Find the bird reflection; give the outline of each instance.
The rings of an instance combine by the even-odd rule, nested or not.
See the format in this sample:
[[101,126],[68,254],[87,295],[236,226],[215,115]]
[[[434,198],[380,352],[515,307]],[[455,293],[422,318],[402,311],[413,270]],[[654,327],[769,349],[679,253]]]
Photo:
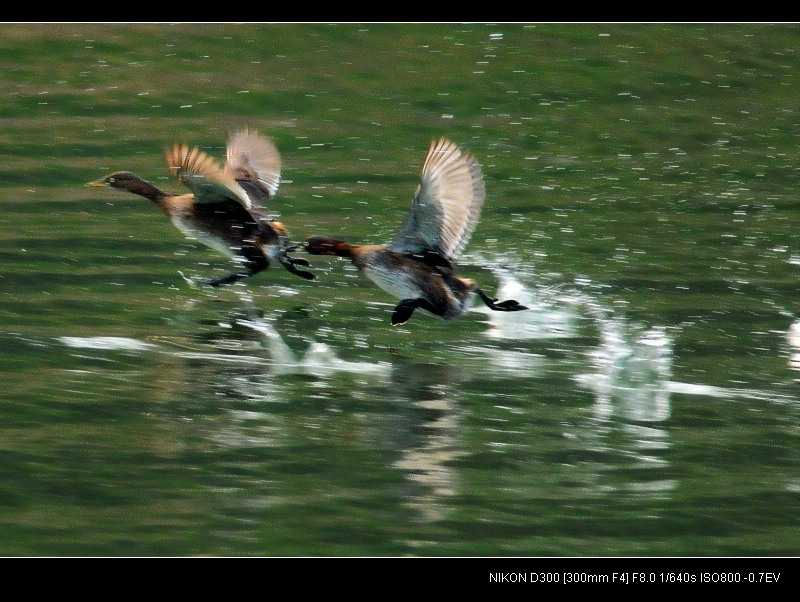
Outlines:
[[407,406],[410,410],[406,441],[400,449],[401,456],[392,465],[403,472],[409,483],[415,485],[405,493],[404,505],[416,513],[417,521],[428,522],[441,520],[447,516],[448,509],[447,498],[456,494],[458,485],[457,474],[450,466],[453,461],[465,453],[458,439],[458,406],[454,398],[455,388],[449,385],[453,377],[449,366],[441,365],[395,362],[391,378],[392,390],[402,392],[400,403]]
[[[324,436],[349,438],[351,448],[358,441],[379,457],[383,451],[389,458],[387,467],[404,475],[399,492],[402,505],[409,513],[407,520],[424,522],[440,520],[447,515],[447,499],[457,492],[457,477],[449,464],[463,453],[458,438],[457,387],[451,386],[458,376],[449,365],[434,363],[421,364],[399,358],[393,362],[353,361],[340,358],[335,350],[323,342],[312,342],[303,350],[291,349],[270,319],[251,316],[232,319],[231,325],[242,329],[235,336],[245,342],[248,333],[261,344],[259,352],[243,343],[248,352],[237,356],[221,354],[216,349],[205,354],[176,350],[174,355],[196,361],[204,358],[213,364],[227,357],[235,365],[219,372],[225,382],[212,385],[218,393],[224,386],[226,420],[217,419],[210,425],[209,436],[218,444],[232,449],[270,447],[279,453],[296,445],[312,425],[327,425]],[[291,415],[276,409],[287,403],[287,390],[304,389],[292,375],[307,377],[304,399],[294,401]],[[359,394],[352,389],[341,399],[344,374],[360,379]],[[364,412],[349,407],[357,394],[363,395],[358,403],[373,405],[377,410]],[[236,406],[236,398],[256,402],[250,410]],[[336,495],[358,495],[357,491],[340,490]],[[363,393],[371,388],[372,394]]]

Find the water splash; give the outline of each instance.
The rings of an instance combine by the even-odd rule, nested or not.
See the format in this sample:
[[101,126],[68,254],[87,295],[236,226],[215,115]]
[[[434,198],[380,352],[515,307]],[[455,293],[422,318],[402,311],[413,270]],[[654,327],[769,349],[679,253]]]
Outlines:
[[529,286],[523,283],[518,276],[506,268],[497,266],[488,266],[498,280],[498,286],[494,296],[501,300],[513,299],[526,306],[529,310],[514,312],[502,312],[494,311],[482,304],[473,306],[473,310],[485,314],[489,324],[486,336],[496,339],[540,339],[569,338],[577,335],[579,328],[579,316],[576,303],[570,297],[562,295],[559,287],[543,287]]
[[81,337],[71,336],[63,336],[56,339],[68,347],[89,349],[104,350],[141,351],[152,349],[156,347],[156,345],[137,340],[132,338],[109,336]]
[[640,325],[630,325],[622,316],[600,321],[601,339],[599,346],[588,354],[596,372],[576,375],[576,380],[596,393],[595,415],[600,418],[615,416],[639,422],[658,422],[670,417],[669,384],[671,377],[672,349],[671,340],[663,327],[655,326],[650,328]]
[[238,319],[237,324],[250,328],[262,334],[265,342],[272,355],[274,368],[280,373],[301,372],[317,376],[326,377],[338,372],[347,372],[361,374],[369,374],[388,375],[391,370],[391,365],[385,362],[356,362],[344,360],[338,357],[332,348],[325,343],[313,342],[299,359],[271,324],[263,319],[250,320]]

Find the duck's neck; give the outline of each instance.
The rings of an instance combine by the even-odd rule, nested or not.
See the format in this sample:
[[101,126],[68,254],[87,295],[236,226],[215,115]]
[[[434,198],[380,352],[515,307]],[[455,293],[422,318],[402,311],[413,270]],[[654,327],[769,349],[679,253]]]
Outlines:
[[148,199],[160,206],[162,206],[164,201],[169,195],[158,187],[144,180],[138,180],[135,182],[131,183],[127,190],[132,193]]

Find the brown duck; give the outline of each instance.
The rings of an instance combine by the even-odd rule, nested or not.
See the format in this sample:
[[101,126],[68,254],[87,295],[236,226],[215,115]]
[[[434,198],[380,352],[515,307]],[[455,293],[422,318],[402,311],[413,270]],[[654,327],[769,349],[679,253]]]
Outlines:
[[280,181],[281,157],[273,142],[257,132],[244,129],[229,136],[227,143],[227,159],[224,168],[213,158],[198,148],[191,148],[181,143],[165,149],[164,154],[169,171],[192,192],[178,195],[168,193],[128,171],[117,171],[87,185],[93,187],[111,187],[132,193],[153,201],[181,232],[223,253],[235,261],[239,269],[229,275],[215,279],[200,279],[202,283],[214,286],[231,283],[250,277],[266,269],[276,260],[291,273],[309,280],[314,279],[314,275],[295,266],[308,266],[307,260],[287,256],[294,247],[289,246],[288,232],[284,225],[270,218],[264,202],[276,194]]
[[353,245],[334,238],[322,236],[310,236],[303,245],[308,253],[316,255],[334,255],[348,258],[367,277],[384,290],[401,300],[392,313],[391,323],[397,325],[406,322],[418,307],[447,320],[460,315],[468,309],[476,293],[489,308],[498,311],[520,311],[528,308],[513,300],[499,302],[485,294],[474,280],[458,277],[455,273],[452,263],[467,243],[477,223],[485,197],[485,189],[480,165],[471,154],[463,152],[453,143],[444,138],[431,144],[422,169],[421,179],[413,199],[410,212],[397,235],[386,245]]

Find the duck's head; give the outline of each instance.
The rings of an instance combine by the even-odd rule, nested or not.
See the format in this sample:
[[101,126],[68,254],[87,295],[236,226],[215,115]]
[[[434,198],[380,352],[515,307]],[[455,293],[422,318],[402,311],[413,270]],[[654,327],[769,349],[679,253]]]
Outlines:
[[312,236],[307,238],[303,246],[306,251],[310,254],[317,255],[327,255],[350,256],[352,253],[352,247],[347,243],[333,238],[322,236]]
[[126,171],[119,171],[110,174],[100,179],[88,183],[87,186],[96,188],[109,187],[132,191],[142,184],[142,179],[134,173]]

